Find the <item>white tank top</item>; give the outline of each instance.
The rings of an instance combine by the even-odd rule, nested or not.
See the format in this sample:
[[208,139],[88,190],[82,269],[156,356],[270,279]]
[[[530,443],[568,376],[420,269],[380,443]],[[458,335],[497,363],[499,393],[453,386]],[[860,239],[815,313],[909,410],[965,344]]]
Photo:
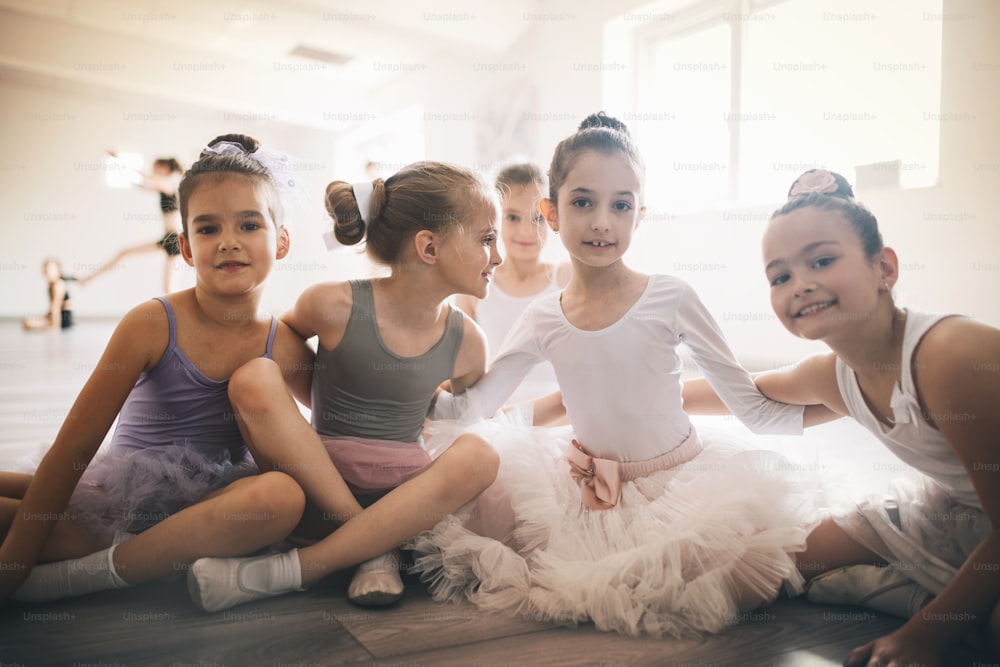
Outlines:
[[[894,425],[890,427],[882,423],[870,410],[860,390],[855,373],[838,357],[836,361],[836,374],[839,389],[851,416],[874,435],[899,458],[945,487],[956,500],[971,507],[982,508],[972,483],[957,454],[940,431],[930,425],[924,418],[919,404],[913,373],[913,354],[926,332],[939,321],[952,315],[906,311],[907,315],[903,337],[901,378],[893,390],[891,401]],[[964,418],[960,412],[948,417],[956,419]]]

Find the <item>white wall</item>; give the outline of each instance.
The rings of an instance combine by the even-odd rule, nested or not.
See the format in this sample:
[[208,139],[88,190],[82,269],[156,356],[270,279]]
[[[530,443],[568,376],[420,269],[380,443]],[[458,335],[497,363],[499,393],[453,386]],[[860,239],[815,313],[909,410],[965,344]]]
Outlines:
[[[297,158],[296,178],[304,185],[303,207],[291,210],[292,251],[277,267],[267,290],[264,304],[276,313],[286,309],[306,285],[323,280],[343,278],[365,271],[368,262],[353,251],[327,252],[320,237],[330,224],[322,207],[322,191],[333,175],[335,136],[318,130],[267,121],[246,120],[231,113],[206,110],[144,98],[26,83],[0,82],[0,147],[0,189],[3,201],[0,218],[3,241],[0,251],[0,290],[5,295],[0,316],[17,316],[45,311],[46,287],[40,266],[46,256],[59,258],[68,274],[85,275],[112,257],[120,247],[157,240],[162,233],[157,194],[139,189],[112,189],[103,185],[105,148],[142,153],[149,162],[157,156],[176,156],[188,167],[206,142],[224,132],[244,132]],[[85,287],[70,286],[78,317],[118,317],[135,304],[162,292],[163,253],[133,257],[119,269],[104,275]],[[180,287],[193,285],[193,271],[182,264]]]

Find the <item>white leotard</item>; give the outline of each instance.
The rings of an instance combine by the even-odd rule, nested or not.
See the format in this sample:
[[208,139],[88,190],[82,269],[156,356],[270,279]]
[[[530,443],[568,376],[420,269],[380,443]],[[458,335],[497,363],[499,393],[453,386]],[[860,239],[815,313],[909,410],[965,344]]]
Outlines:
[[683,443],[692,429],[682,405],[681,360],[676,347],[684,344],[712,386],[730,410],[755,432],[798,434],[802,432],[803,407],[774,402],[762,395],[745,369],[736,360],[714,320],[688,283],[671,276],[651,275],[643,294],[621,319],[603,329],[589,332],[575,327],[564,317],[557,292],[535,300],[517,320],[491,369],[473,388],[485,416],[493,416],[532,366],[546,359],[552,362],[575,435],[593,456],[638,462],[662,455]]

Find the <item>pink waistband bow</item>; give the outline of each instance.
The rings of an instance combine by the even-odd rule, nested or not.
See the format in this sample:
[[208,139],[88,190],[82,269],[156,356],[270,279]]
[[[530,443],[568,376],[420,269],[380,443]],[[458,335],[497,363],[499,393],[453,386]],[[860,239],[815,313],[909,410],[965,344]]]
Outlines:
[[613,508],[621,497],[621,482],[620,465],[618,461],[593,457],[586,452],[575,438],[565,452],[570,466],[570,474],[580,486],[582,504],[590,509],[601,510]]

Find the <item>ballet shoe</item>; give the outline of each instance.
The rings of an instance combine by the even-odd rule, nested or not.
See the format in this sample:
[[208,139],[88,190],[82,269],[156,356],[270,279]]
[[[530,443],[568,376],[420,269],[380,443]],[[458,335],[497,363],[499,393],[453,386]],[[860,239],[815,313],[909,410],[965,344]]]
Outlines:
[[294,553],[247,558],[203,558],[196,560],[188,571],[187,580],[189,595],[198,607],[209,612],[215,612],[249,602],[279,595],[300,589],[300,574],[296,571],[299,581],[289,581],[287,576],[280,577],[286,581],[276,581],[275,572],[284,560],[286,574],[290,563],[299,564]]
[[836,569],[813,578],[806,586],[806,598],[811,602],[818,603],[861,606],[904,618],[912,617],[930,598],[931,594],[896,568],[870,565],[852,565]]
[[399,600],[403,593],[404,587],[400,574],[400,555],[398,548],[378,556],[359,565],[350,583],[348,590],[348,599],[355,604],[372,607],[389,605]]

